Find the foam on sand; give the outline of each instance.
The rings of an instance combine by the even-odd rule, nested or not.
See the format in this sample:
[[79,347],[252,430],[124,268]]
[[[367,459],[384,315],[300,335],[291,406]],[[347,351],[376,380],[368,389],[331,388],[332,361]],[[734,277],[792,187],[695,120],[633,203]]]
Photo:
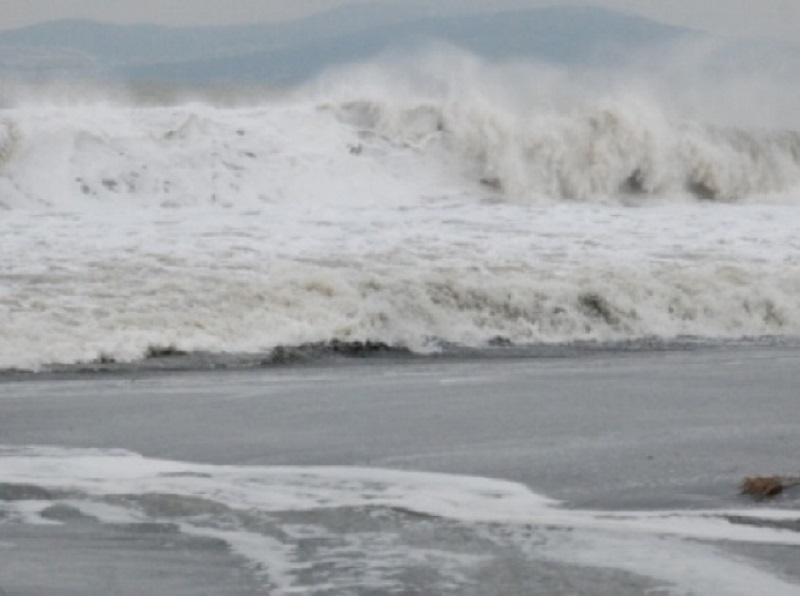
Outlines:
[[[774,520],[797,520],[796,512],[771,510],[713,511],[599,512],[567,509],[517,483],[473,477],[360,468],[269,467],[213,466],[147,459],[131,452],[30,447],[5,447],[0,450],[0,473],[3,479],[0,504],[7,523],[47,521],[55,503],[65,504],[108,523],[175,523],[184,532],[225,539],[233,549],[262,567],[266,582],[281,593],[289,593],[307,564],[291,536],[327,536],[332,529],[307,521],[299,527],[297,514],[316,511],[319,520],[346,510],[370,520],[375,511],[395,512],[412,525],[415,519],[435,519],[458,524],[486,539],[512,545],[532,559],[620,569],[668,583],[674,588],[699,593],[749,594],[755,589],[790,595],[798,588],[756,567],[734,559],[699,541],[800,545],[800,535],[793,531],[729,523],[729,515]],[[377,582],[389,581],[389,569],[411,563],[407,560],[383,561],[382,555],[400,556],[387,540],[383,547],[372,544],[374,567],[367,575]],[[366,547],[367,535],[355,534],[351,548]],[[460,557],[461,565],[469,565],[470,557]],[[531,539],[530,528],[534,527],[539,538]],[[343,574],[347,573],[344,558],[340,562]],[[29,487],[28,498],[18,487]],[[280,516],[295,513],[282,522]],[[413,547],[407,557],[413,560]]]

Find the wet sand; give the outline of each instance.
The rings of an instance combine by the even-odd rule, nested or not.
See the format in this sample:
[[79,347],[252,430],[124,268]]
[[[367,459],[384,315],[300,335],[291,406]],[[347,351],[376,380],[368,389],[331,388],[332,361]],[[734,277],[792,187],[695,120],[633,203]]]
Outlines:
[[737,485],[744,475],[800,472],[800,403],[797,386],[800,350],[748,349],[593,355],[578,358],[438,361],[381,360],[234,372],[84,376],[0,383],[0,444],[126,448],[151,457],[221,464],[356,465],[480,475],[520,481],[545,494],[584,507],[642,507],[707,506],[738,502]]
[[[800,473],[800,402],[797,390],[800,350],[750,347],[745,348],[626,354],[608,353],[549,359],[378,360],[233,372],[148,373],[32,379],[0,382],[0,444],[125,448],[156,458],[220,464],[364,466],[475,475],[518,481],[573,508],[623,509],[747,507],[750,503],[738,494],[738,483],[747,474]],[[13,571],[15,564],[32,570],[37,544],[66,541],[70,532],[86,536],[86,530],[44,530],[0,525],[0,542],[17,544],[16,555],[0,565],[0,583],[7,595],[32,593]],[[724,547],[761,562],[800,585],[800,565],[794,547],[731,545]],[[645,579],[611,574],[601,593],[641,593],[652,585]],[[246,594],[252,578],[234,576],[215,593]],[[792,491],[775,501],[775,507],[798,508],[800,495]],[[586,593],[584,584],[564,585],[553,593]],[[530,584],[519,570],[507,593]],[[92,530],[95,548],[113,530]],[[191,573],[201,559],[189,555],[181,561]],[[574,569],[556,575],[578,579],[583,572]],[[204,542],[184,551],[209,551]],[[218,564],[226,555],[211,549]],[[161,593],[182,594],[179,580],[174,590]],[[132,569],[148,568],[140,561]]]

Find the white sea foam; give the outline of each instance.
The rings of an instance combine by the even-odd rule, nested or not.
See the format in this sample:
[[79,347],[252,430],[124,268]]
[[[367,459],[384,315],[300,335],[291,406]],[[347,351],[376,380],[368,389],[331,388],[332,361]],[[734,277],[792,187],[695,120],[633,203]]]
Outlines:
[[13,123],[8,121],[0,120],[0,167],[11,159],[18,142],[18,136]]
[[405,103],[378,99],[347,102],[340,109],[346,120],[418,148],[431,144],[443,145],[447,151],[464,160],[462,167],[466,175],[472,167],[473,175],[517,200],[602,200],[615,195],[662,196],[693,194],[703,199],[729,201],[790,190],[800,185],[800,132],[751,133],[739,130],[669,122],[656,106],[629,99],[610,100],[566,112],[537,108],[516,114],[498,110],[482,99],[428,103]]
[[446,77],[398,78],[366,68],[251,107],[221,107],[200,103],[163,107],[139,107],[118,102],[29,102],[4,110],[0,128],[0,332],[0,368],[35,368],[98,360],[136,361],[152,346],[213,352],[258,352],[279,346],[331,341],[376,341],[426,352],[447,343],[478,347],[499,337],[517,343],[624,340],[637,338],[791,336],[800,334],[798,224],[800,141],[793,131],[747,129],[687,120],[650,94],[604,92],[593,98],[564,88],[563,75],[536,72],[543,78],[515,86],[487,67],[477,73],[455,69]]
[[[184,532],[220,538],[263,569],[266,582],[279,593],[291,593],[308,564],[294,542],[310,535],[318,542],[334,537],[355,541],[346,549],[329,555],[337,562],[328,581],[347,574],[352,553],[368,547],[371,561],[353,580],[384,587],[401,566],[417,564],[413,543],[401,549],[392,538],[382,541],[358,532],[342,537],[322,523],[323,516],[347,509],[372,520],[372,511],[381,510],[409,513],[408,525],[420,516],[453,521],[497,544],[512,544],[533,561],[547,560],[629,571],[665,582],[674,587],[694,593],[746,594],[754,588],[790,595],[797,587],[743,561],[735,561],[694,539],[798,546],[800,535],[791,531],[730,523],[726,518],[734,516],[776,520],[797,520],[796,511],[749,510],[634,512],[600,512],[563,509],[557,503],[512,482],[450,475],[352,468],[210,466],[148,459],[128,452],[27,447],[0,448],[0,475],[6,485],[22,485],[52,491],[50,499],[0,501],[0,511],[22,523],[36,523],[37,513],[45,514],[60,500],[108,523],[168,522],[179,525]],[[442,551],[435,556],[450,565],[454,577],[474,563],[475,557],[453,551],[451,558]],[[317,512],[306,525],[298,528],[299,512]],[[282,523],[280,514],[295,512]],[[529,532],[532,526],[537,528],[535,540]]]

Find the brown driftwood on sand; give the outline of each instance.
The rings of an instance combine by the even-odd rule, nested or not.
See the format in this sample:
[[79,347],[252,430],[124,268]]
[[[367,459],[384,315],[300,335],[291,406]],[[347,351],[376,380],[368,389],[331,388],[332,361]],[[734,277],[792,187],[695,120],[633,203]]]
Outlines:
[[740,486],[741,493],[755,498],[759,500],[771,499],[782,493],[787,489],[794,486],[800,485],[800,478],[795,477],[773,476],[752,476],[744,478]]

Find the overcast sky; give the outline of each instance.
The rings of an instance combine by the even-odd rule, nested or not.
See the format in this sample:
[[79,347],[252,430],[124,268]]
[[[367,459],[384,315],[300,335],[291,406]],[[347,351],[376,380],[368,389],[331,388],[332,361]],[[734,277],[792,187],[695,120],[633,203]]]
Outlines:
[[[67,18],[86,18],[117,22],[148,22],[182,26],[204,24],[228,24],[286,19],[300,16],[337,5],[348,3],[348,0],[0,0],[0,28],[13,28],[43,21]],[[595,4],[634,12],[665,22],[703,29],[717,33],[761,35],[793,41],[800,40],[800,0],[582,0],[496,0],[492,6],[537,6],[545,4]],[[446,5],[466,7],[487,6],[486,0],[428,0],[428,6]],[[362,0],[362,2],[388,3],[392,0]]]

